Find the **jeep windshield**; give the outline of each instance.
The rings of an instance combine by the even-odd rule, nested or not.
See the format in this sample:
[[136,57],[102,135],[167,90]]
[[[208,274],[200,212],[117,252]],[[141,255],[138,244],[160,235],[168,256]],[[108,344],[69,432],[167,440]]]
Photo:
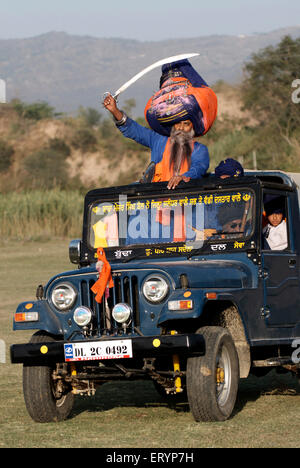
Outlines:
[[222,250],[218,246],[234,240],[236,245],[243,246],[244,241],[249,238],[252,230],[254,199],[254,193],[249,189],[239,191],[235,190],[190,193],[181,195],[172,192],[172,196],[141,197],[123,196],[107,201],[97,201],[90,206],[88,235],[89,247],[93,250],[102,247],[115,251],[110,257],[124,260],[137,252],[146,256],[154,253],[159,254],[185,254],[206,245],[216,244],[215,250]]

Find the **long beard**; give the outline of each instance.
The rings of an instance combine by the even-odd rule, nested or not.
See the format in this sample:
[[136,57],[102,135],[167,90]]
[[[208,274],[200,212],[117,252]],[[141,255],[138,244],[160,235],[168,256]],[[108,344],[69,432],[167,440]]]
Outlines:
[[175,127],[172,127],[170,138],[171,145],[170,150],[170,170],[173,170],[173,175],[180,174],[180,169],[185,160],[187,160],[189,170],[191,163],[191,156],[193,149],[193,138],[195,134],[194,130],[192,129],[188,132],[178,131],[180,130],[175,130]]

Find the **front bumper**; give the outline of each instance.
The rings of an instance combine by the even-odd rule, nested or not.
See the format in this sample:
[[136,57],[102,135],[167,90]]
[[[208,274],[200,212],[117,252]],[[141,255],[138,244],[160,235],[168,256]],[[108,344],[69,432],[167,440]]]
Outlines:
[[[185,334],[181,335],[161,335],[146,337],[137,336],[128,338],[122,338],[122,340],[130,339],[132,341],[133,359],[138,358],[161,357],[175,354],[182,355],[196,355],[200,356],[205,354],[205,342],[203,336],[198,334]],[[56,342],[32,343],[12,345],[10,349],[11,361],[14,365],[22,363],[28,365],[47,365],[53,363],[61,363],[65,362],[64,347],[65,341],[58,341]],[[111,340],[112,336],[104,339],[98,340],[100,342]],[[76,341],[77,344],[83,341]],[[93,342],[98,341],[93,338]],[[88,342],[88,339],[83,342]]]

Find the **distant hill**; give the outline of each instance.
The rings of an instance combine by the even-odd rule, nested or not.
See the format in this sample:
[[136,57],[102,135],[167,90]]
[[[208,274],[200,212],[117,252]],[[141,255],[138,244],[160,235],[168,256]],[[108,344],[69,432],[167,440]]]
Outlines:
[[[236,36],[218,35],[152,42],[144,42],[119,38],[98,38],[83,36],[74,36],[61,32],[52,32],[32,38],[8,40],[0,40],[0,78],[6,80],[8,100],[16,97],[26,102],[41,100],[46,101],[59,111],[74,112],[79,106],[100,108],[102,94],[108,90],[113,92],[139,71],[159,59],[185,52],[198,52],[202,56],[192,59],[192,63],[210,85],[220,80],[235,84],[241,80],[243,64],[250,58],[253,53],[267,46],[278,44],[283,36],[289,35],[293,38],[300,37],[300,27],[290,27],[263,34],[243,35]],[[120,103],[127,99],[134,97],[137,103],[136,115],[142,115],[145,103],[157,88],[161,71],[158,69],[145,76],[120,97]]]

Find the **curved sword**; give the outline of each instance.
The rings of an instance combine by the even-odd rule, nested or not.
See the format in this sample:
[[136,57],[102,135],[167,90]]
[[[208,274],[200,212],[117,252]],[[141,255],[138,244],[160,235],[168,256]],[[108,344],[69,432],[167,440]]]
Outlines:
[[[190,53],[188,54],[181,54],[176,56],[172,56],[158,61],[147,67],[133,77],[128,81],[125,83],[114,93],[113,98],[116,100],[118,96],[143,76],[152,70],[165,64],[174,62],[180,60],[186,59],[200,55],[197,53]],[[103,98],[104,98],[109,94],[111,93],[108,92],[104,94]]]

